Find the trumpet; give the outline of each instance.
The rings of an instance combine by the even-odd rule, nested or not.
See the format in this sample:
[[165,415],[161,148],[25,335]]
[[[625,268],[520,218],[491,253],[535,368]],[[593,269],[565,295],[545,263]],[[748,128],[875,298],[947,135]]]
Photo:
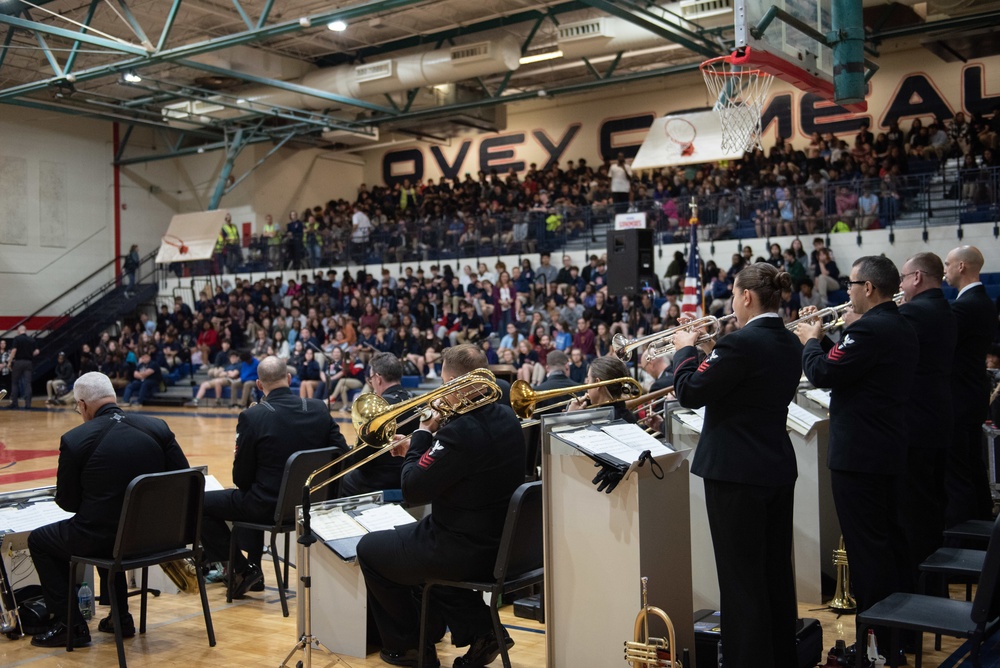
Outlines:
[[[647,667],[683,668],[682,662],[676,657],[676,644],[674,627],[669,617],[661,608],[648,605],[648,577],[641,577],[642,593],[642,608],[636,617],[634,628],[634,640],[624,642],[624,658],[634,668],[641,666]],[[649,637],[649,618],[650,614],[656,616],[666,625],[667,638]]]
[[661,357],[671,353],[675,350],[672,340],[676,333],[683,330],[702,327],[708,328],[695,343],[698,344],[717,339],[721,333],[725,322],[736,317],[734,313],[719,318],[712,316],[705,316],[680,325],[645,336],[630,340],[620,333],[615,335],[612,340],[612,351],[622,362],[627,362],[631,359],[633,351],[644,346],[648,346],[645,355],[649,358]]
[[[623,396],[634,397],[642,393],[642,386],[631,377],[625,377],[575,386],[538,392],[532,389],[529,383],[522,380],[517,380],[511,385],[510,398],[511,405],[517,417],[523,420],[531,418],[534,412],[536,403],[555,397],[569,394],[573,395],[594,388],[620,384]],[[545,411],[550,410],[569,401],[557,405],[546,407]]]
[[397,404],[390,404],[377,395],[369,393],[358,396],[352,407],[352,422],[358,434],[358,442],[376,450],[371,454],[314,486],[312,481],[320,474],[337,466],[352,454],[353,450],[342,455],[312,472],[305,483],[311,494],[394,448],[393,438],[398,425],[396,421],[399,416],[421,407],[438,411],[444,421],[494,402],[500,398],[501,391],[492,372],[486,369],[476,369],[446,383],[426,394]]
[[[843,317],[852,305],[849,301],[836,307],[827,307],[810,314],[789,322],[785,327],[792,332],[800,324],[819,318],[824,320],[822,328],[822,333],[827,333],[846,324]],[[905,294],[901,291],[894,294],[893,301],[898,305],[902,304],[905,298]]]

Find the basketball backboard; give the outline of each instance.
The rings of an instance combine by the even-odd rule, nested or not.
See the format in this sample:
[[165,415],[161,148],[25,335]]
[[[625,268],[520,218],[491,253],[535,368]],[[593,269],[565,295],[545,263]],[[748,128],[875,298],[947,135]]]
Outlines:
[[[835,88],[833,48],[827,42],[828,36],[847,26],[834,26],[830,0],[735,0],[734,17],[736,50],[746,55],[732,62],[742,65],[752,65],[789,83],[800,89],[830,100],[847,100],[840,103],[851,111],[863,111],[868,107],[864,101],[864,87],[861,78],[852,80],[851,84],[856,87],[860,84],[860,90],[840,90]],[[865,67],[875,68],[874,64],[866,61],[861,55],[856,63],[849,63],[845,69],[864,72]],[[861,1],[858,0],[858,21],[860,21]]]
[[719,115],[713,111],[702,111],[689,113],[668,115],[654,120],[645,139],[631,165],[633,169],[645,169],[737,159],[743,157],[743,149],[728,152],[722,149],[722,127]]

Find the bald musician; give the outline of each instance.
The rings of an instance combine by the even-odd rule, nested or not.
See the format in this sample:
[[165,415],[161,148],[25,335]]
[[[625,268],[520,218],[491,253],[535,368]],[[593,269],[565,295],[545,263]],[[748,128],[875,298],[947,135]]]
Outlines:
[[905,467],[897,481],[897,496],[900,524],[906,537],[910,560],[907,576],[909,581],[903,583],[907,591],[915,591],[917,566],[941,545],[946,497],[944,487],[946,461],[953,428],[951,385],[952,367],[957,335],[956,320],[941,288],[944,270],[940,257],[933,253],[923,252],[912,256],[904,263],[900,275],[900,285],[905,301],[899,308],[899,312],[910,324],[917,335],[919,350],[915,381],[908,389],[905,422],[908,433],[908,447]]
[[[828,458],[833,496],[851,566],[851,577],[859,614],[888,595],[901,590],[899,574],[905,569],[905,541],[897,521],[895,480],[905,465],[908,436],[905,423],[907,395],[919,357],[917,336],[892,299],[901,280],[896,266],[886,257],[864,256],[854,262],[847,284],[852,309],[861,316],[844,330],[840,343],[826,351],[820,341],[821,325],[818,321],[799,325],[796,331],[803,344],[803,371],[815,387],[831,388],[829,453]],[[889,637],[879,637],[880,644],[888,645]]]
[[988,413],[989,382],[985,370],[986,353],[997,334],[997,311],[980,280],[980,273],[984,265],[984,256],[974,246],[961,246],[949,252],[944,263],[944,274],[949,285],[959,290],[958,298],[951,305],[957,324],[957,342],[954,355],[951,389],[954,405],[953,439],[949,453],[945,484],[947,496],[946,523],[949,527],[969,519],[991,519],[992,504],[987,471],[982,455],[982,425]]

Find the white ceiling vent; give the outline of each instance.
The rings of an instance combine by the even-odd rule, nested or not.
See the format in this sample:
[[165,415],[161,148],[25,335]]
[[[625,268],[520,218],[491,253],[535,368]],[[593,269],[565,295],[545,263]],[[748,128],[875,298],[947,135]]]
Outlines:
[[693,20],[716,16],[727,13],[731,15],[734,10],[732,0],[681,0],[680,4],[680,15],[689,20]]
[[467,45],[452,47],[450,51],[450,59],[452,63],[458,64],[486,59],[490,57],[490,42],[480,42]]
[[393,61],[390,59],[361,65],[355,66],[355,77],[358,82],[362,82],[373,81],[390,77],[393,75]]
[[604,17],[564,24],[558,27],[558,39],[559,43],[580,39],[588,39],[596,37],[605,37],[609,38],[614,37],[614,33],[611,29],[611,24]]

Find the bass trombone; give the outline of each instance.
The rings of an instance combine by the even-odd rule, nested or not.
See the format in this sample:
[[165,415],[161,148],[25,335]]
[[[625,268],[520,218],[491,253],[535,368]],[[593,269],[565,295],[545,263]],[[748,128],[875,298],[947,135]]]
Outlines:
[[[513,383],[510,390],[510,403],[517,417],[523,420],[530,419],[535,410],[535,406],[538,402],[565,395],[573,395],[594,388],[615,385],[621,385],[622,398],[635,397],[640,395],[643,391],[642,386],[633,378],[626,376],[625,377],[568,387],[542,391],[535,391],[526,381],[518,380]],[[546,407],[542,410],[551,410],[570,402],[566,401],[559,404]]]
[[352,422],[357,432],[358,442],[368,447],[377,449],[371,454],[313,487],[313,481],[318,475],[337,466],[353,453],[353,449],[312,472],[304,484],[311,494],[394,448],[393,438],[399,425],[396,420],[399,416],[418,408],[435,410],[441,414],[443,422],[496,401],[501,397],[501,391],[492,372],[486,369],[477,369],[458,377],[421,396],[400,403],[390,404],[374,393],[361,394],[352,405]]
[[705,316],[674,327],[631,340],[619,333],[612,338],[612,351],[622,361],[627,363],[636,349],[648,346],[645,355],[649,358],[661,357],[674,352],[675,348],[672,341],[675,334],[686,329],[705,327],[706,331],[696,340],[696,345],[717,339],[722,331],[724,323],[736,317],[734,313],[719,318],[712,316]]

